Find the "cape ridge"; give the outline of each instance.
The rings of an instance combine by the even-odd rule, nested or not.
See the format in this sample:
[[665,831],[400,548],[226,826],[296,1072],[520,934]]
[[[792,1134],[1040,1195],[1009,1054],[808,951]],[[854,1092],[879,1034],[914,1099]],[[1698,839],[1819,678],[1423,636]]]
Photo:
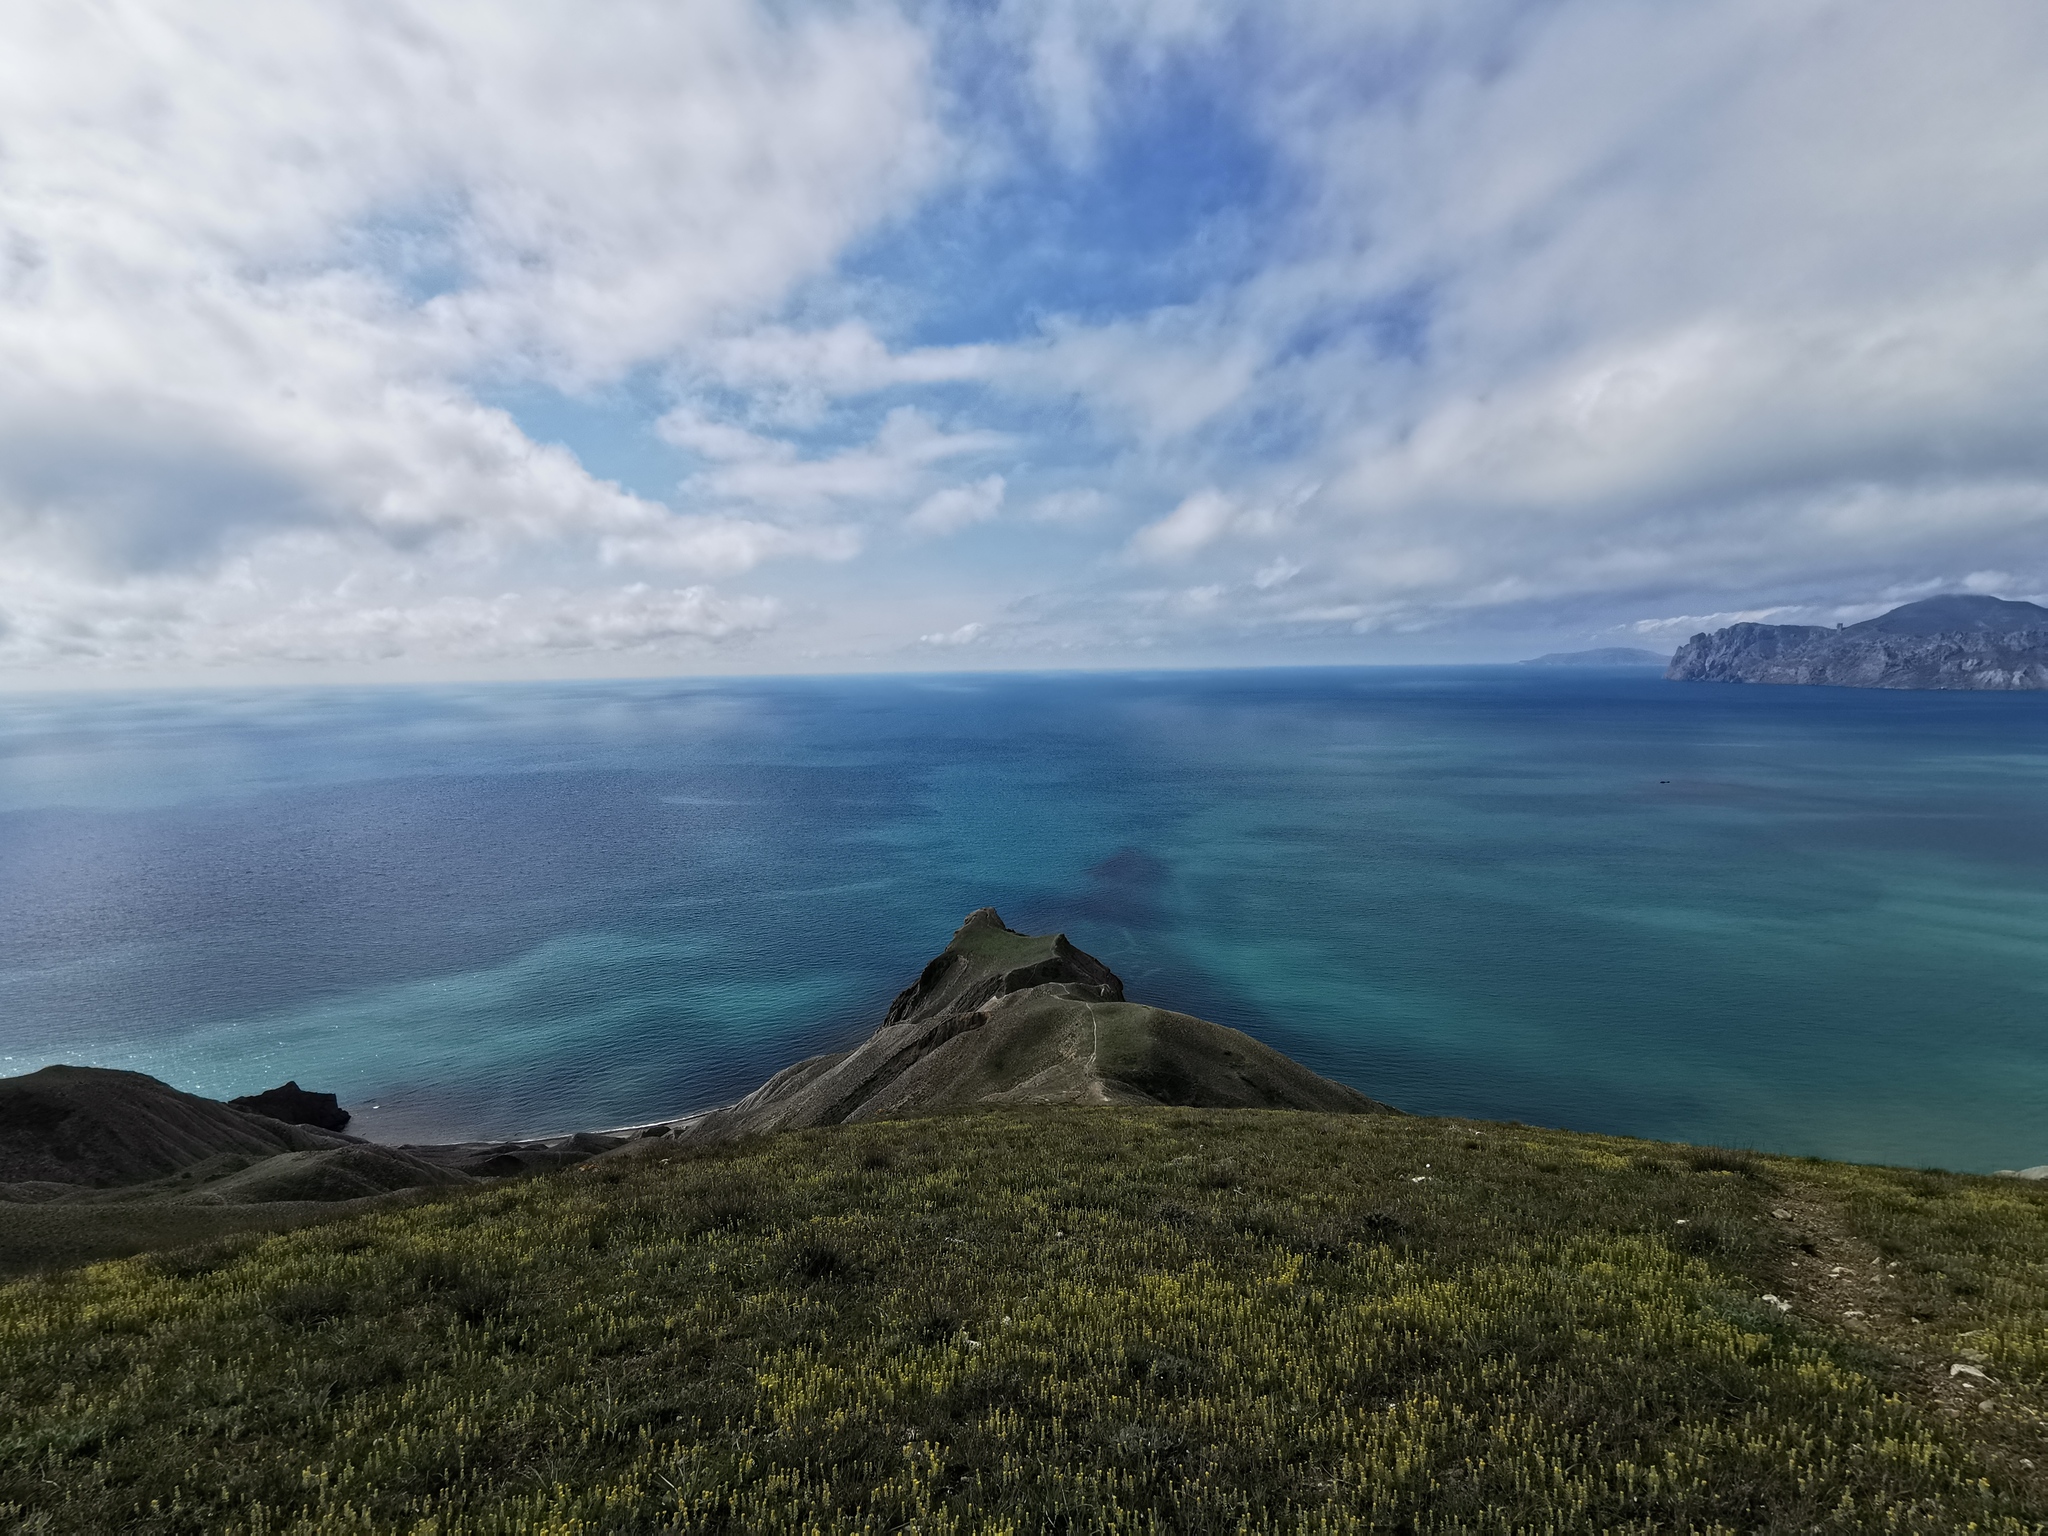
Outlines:
[[1672,680],[1904,689],[2027,691],[2048,689],[2048,609],[2034,603],[1965,594],[1924,599],[1856,624],[1836,627],[1742,623],[1694,636],[1674,655],[1665,676]]
[[[660,1136],[703,1144],[786,1130],[986,1108],[1057,1105],[1294,1109],[1346,1114],[1399,1113],[1353,1089],[1321,1077],[1238,1030],[1126,1000],[1120,978],[1061,934],[1027,935],[1011,930],[991,907],[970,913],[942,952],[899,994],[870,1038],[851,1051],[797,1061],[734,1103],[607,1129],[448,1143],[381,1145],[344,1132],[350,1118],[333,1097],[293,1083],[223,1103],[185,1092],[138,1072],[60,1065],[0,1081],[0,1212],[34,1206],[78,1229],[82,1257],[138,1250],[171,1225],[205,1236],[222,1227],[299,1224],[385,1201],[568,1168]],[[9,1267],[4,1233],[0,1233],[0,1271]]]

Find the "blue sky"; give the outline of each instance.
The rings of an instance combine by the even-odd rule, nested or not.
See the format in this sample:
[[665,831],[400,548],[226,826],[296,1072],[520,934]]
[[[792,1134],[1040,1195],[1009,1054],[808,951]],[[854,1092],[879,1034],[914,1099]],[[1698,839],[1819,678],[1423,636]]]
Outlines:
[[992,0],[988,4],[295,0],[268,4],[23,1],[0,28],[0,684],[1493,660],[1580,645],[1670,646],[1733,618],[1854,619],[1935,590],[2048,591],[2048,13],[2030,0],[1700,0],[1267,0]]

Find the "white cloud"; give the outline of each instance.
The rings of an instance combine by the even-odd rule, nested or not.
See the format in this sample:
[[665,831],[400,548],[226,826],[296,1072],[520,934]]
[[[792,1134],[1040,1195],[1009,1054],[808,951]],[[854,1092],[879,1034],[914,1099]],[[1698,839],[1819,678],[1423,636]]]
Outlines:
[[1735,610],[1698,615],[1681,615],[1637,620],[1626,626],[1629,631],[1639,635],[1660,637],[1709,631],[1739,623],[1796,623],[1813,621],[1801,616],[1800,610],[1785,605],[1749,610]]
[[832,401],[911,386],[966,383],[986,379],[1003,361],[1002,349],[985,345],[916,348],[894,353],[866,322],[849,320],[824,328],[801,331],[781,326],[762,327],[704,348],[699,366],[704,379],[746,394],[756,417],[802,424],[819,421]]
[[1115,87],[1108,75],[1117,64],[1141,76],[1155,74],[1178,56],[1224,37],[1241,9],[1222,0],[1004,0],[997,15],[997,28],[1015,40],[1025,54],[1027,83],[1047,134],[1060,157],[1075,168],[1086,164],[1096,153],[1102,119],[1114,99]]
[[726,577],[748,571],[767,560],[800,556],[835,562],[851,560],[863,545],[859,528],[843,525],[787,527],[767,522],[732,517],[679,517],[637,535],[605,537],[600,544],[602,559],[609,565],[637,565],[679,569]]
[[1309,493],[1298,493],[1285,504],[1240,502],[1213,489],[1205,489],[1186,498],[1170,514],[1139,529],[1129,541],[1128,552],[1134,558],[1151,562],[1172,563],[1185,561],[1228,535],[1258,537],[1273,534]]
[[[543,545],[574,562],[630,559],[726,572],[783,553],[844,556],[848,535],[781,535],[688,519],[593,475],[568,451],[536,443],[472,391],[480,380],[541,379],[574,388],[668,356],[768,311],[943,173],[949,151],[934,126],[926,39],[886,7],[776,11],[728,0],[675,7],[630,0],[594,18],[558,0],[518,6],[286,0],[256,8],[204,0],[169,11],[130,0],[90,7],[26,0],[0,14],[0,228],[0,552],[13,567],[44,571],[49,590],[104,591],[152,574],[217,572],[271,540],[326,529],[351,550],[433,551],[429,580],[459,585]],[[712,613],[626,587],[595,594],[589,633],[621,633],[619,614]],[[548,648],[575,627],[559,618],[493,629]],[[390,620],[421,644],[432,629]],[[475,627],[448,620],[451,646]]]
[[[223,581],[183,574],[141,575],[110,581],[0,578],[0,667],[31,673],[55,666],[99,674],[175,667],[192,671],[284,664],[315,665],[651,654],[689,657],[721,643],[742,640],[772,628],[780,608],[772,599],[726,596],[703,584],[670,589],[637,582],[600,590],[543,586],[486,593],[422,592],[415,573],[386,565],[365,578],[366,556],[348,578],[321,587],[239,562]],[[311,562],[333,554],[314,538],[297,552]]]
[[723,598],[706,586],[666,590],[635,583],[596,593],[554,589],[481,598],[445,595],[412,605],[372,606],[356,601],[330,605],[302,603],[215,641],[206,661],[257,659],[368,659],[420,655],[491,658],[539,653],[628,653],[670,648],[682,643],[721,641],[770,626],[777,605],[761,598]]
[[927,497],[906,519],[906,527],[917,533],[943,536],[996,517],[1003,503],[1006,483],[1001,475],[991,475],[977,482],[949,487]]
[[[2038,539],[2048,520],[2048,443],[2034,422],[2048,379],[2048,208],[2034,190],[2048,174],[2048,14],[2010,0],[1973,0],[1941,16],[1902,2],[1720,0],[1675,14],[1631,0],[1574,0],[1546,8],[1284,5],[1234,17],[1271,52],[1244,78],[1246,111],[1313,188],[1259,270],[1195,300],[1134,317],[1052,322],[989,372],[1010,387],[1071,388],[1180,500],[1126,545],[1137,559],[1196,564],[1234,559],[1225,546],[1286,525],[1326,612],[1397,605],[1390,626],[1563,600],[1634,604],[1653,591],[1739,599],[1817,588],[1868,594],[1943,570],[1996,567],[2014,590],[2044,579]],[[1324,482],[1316,494],[1248,524],[1276,473]],[[1122,43],[1101,43],[1073,78],[1100,81]],[[1208,45],[1174,21],[1151,33],[1160,48]],[[1054,35],[1088,36],[1047,6]]]
[[679,406],[665,414],[656,424],[656,433],[663,439],[717,464],[744,464],[766,461],[789,462],[797,458],[796,448],[788,442],[768,437],[732,423],[709,419],[692,406]]
[[[818,515],[845,506],[901,501],[915,495],[949,461],[988,455],[1009,447],[1008,435],[983,429],[949,432],[912,406],[891,409],[869,444],[819,457],[804,457],[792,442],[758,435],[725,424],[707,423],[691,408],[680,408],[661,422],[664,436],[715,461],[686,482],[685,490],[700,499],[741,504],[790,515]],[[995,503],[1000,503],[1000,477],[996,477]]]
[[[1222,644],[1265,633],[1401,635],[1566,612],[1584,629],[1742,612],[1832,613],[1922,590],[2038,591],[2047,580],[2048,200],[2048,12],[2026,0],[1706,0],[1677,12],[1655,1],[1003,0],[991,11],[621,0],[597,21],[565,0],[152,5],[23,0],[0,20],[0,567],[11,656],[197,657],[265,644],[265,613],[300,647],[532,645],[544,653],[588,605],[587,639],[694,612],[691,644],[744,644],[772,612],[687,582],[786,581],[813,655],[885,633],[896,590],[969,589],[1004,611],[1004,648]],[[634,441],[552,446],[495,405],[540,389],[588,412],[628,399]],[[1060,562],[1021,561],[993,540],[903,540],[992,518],[1007,504],[1060,548]],[[1133,563],[1171,570],[1174,586],[1084,622]],[[1208,134],[1248,168],[1232,208],[1199,179]]]
[[1085,326],[1061,319],[1049,323],[1043,341],[1016,348],[989,369],[993,377],[1019,392],[1082,396],[1113,425],[1151,444],[1191,434],[1245,401],[1257,381],[1271,342],[1243,317],[1203,306],[1162,310],[1141,320]]
[[1283,584],[1300,574],[1304,567],[1283,556],[1275,559],[1262,566],[1254,573],[1253,584],[1258,590],[1265,591]]
[[927,646],[954,647],[969,645],[980,639],[986,631],[986,626],[978,622],[969,622],[952,631],[925,634],[919,637],[919,643]]
[[1114,505],[1110,497],[1090,486],[1054,492],[1041,497],[1032,505],[1029,515],[1032,521],[1055,525],[1079,526],[1091,523],[1103,517]]
[[1183,560],[1223,536],[1239,512],[1233,501],[1214,490],[1205,490],[1187,498],[1165,517],[1140,529],[1131,540],[1132,553],[1142,558],[1166,561]]

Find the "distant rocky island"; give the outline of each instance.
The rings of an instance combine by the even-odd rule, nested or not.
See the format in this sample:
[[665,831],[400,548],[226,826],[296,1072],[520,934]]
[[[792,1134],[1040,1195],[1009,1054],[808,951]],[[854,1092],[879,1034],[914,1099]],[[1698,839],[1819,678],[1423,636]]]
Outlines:
[[1617,667],[1622,666],[1665,667],[1670,659],[1664,654],[1646,649],[1627,647],[1606,647],[1573,652],[1552,653],[1522,661],[1520,665],[1550,667],[1574,666],[1595,667]]
[[1742,623],[1692,637],[1674,656],[1665,675],[1674,680],[1817,685],[1901,689],[2048,690],[2048,607],[1978,595],[1949,595],[1914,602],[1854,625],[1836,627]]

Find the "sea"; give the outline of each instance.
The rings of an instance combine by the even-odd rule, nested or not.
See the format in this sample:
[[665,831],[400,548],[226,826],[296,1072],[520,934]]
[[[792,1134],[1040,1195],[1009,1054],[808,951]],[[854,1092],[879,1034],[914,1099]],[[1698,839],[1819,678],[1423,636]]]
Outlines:
[[1015,929],[1062,932],[1121,974],[1129,996],[1232,1025],[1403,1110],[1897,1164],[1983,1170],[2048,1163],[2048,696],[1670,684],[1651,671],[1440,667],[738,680],[14,695],[0,700],[0,1076],[64,1062],[133,1069],[214,1097],[296,1082],[339,1094],[362,1134],[384,1141],[516,1137],[645,1121],[731,1100],[789,1061],[857,1042],[971,909],[993,905]]

